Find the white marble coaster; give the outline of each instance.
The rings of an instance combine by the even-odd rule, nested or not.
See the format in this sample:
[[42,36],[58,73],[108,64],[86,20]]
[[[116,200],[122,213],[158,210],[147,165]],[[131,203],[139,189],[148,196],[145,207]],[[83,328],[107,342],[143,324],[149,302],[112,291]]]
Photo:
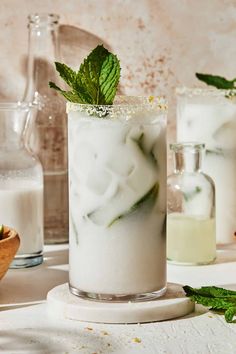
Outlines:
[[58,286],[49,291],[47,298],[48,311],[51,314],[58,317],[89,322],[110,323],[139,323],[165,320],[180,317],[188,314],[194,310],[194,304],[189,299],[185,297],[182,287],[178,284],[168,283],[167,291],[165,295],[159,299],[146,302],[109,303],[82,299],[71,294],[67,283]]

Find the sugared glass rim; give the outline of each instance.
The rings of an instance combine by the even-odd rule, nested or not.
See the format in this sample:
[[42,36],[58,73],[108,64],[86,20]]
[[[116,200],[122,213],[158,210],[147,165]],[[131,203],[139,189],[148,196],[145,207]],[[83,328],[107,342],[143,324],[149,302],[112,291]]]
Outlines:
[[14,110],[25,111],[29,111],[37,108],[37,104],[32,103],[28,102],[23,102],[17,101],[19,102],[0,102],[0,111],[9,111]]
[[66,105],[66,109],[67,113],[74,111],[78,111],[85,112],[91,115],[94,113],[101,117],[108,115],[115,114],[131,114],[144,109],[150,112],[155,112],[162,113],[167,112],[167,102],[165,98],[161,96],[133,96],[117,95],[112,105],[100,105],[84,104],[69,102],[68,101]]
[[213,96],[211,97],[217,96],[215,97],[222,96],[227,96],[236,95],[236,88],[234,89],[219,89],[212,87],[201,88],[199,87],[192,88],[183,86],[184,87],[177,87],[175,90],[176,95],[179,96],[186,96],[190,97],[195,96]]
[[200,142],[178,142],[176,143],[172,143],[169,145],[171,150],[175,152],[187,151],[192,152],[196,152],[204,150],[205,146],[205,144]]

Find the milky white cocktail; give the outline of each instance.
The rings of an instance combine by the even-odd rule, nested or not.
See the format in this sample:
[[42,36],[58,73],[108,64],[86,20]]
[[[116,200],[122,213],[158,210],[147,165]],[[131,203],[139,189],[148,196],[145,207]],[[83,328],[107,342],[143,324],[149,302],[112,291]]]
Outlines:
[[70,287],[72,292],[77,295],[83,295],[100,299],[114,299],[146,293],[155,292],[159,296],[164,293],[166,285],[165,221],[166,217],[166,123],[165,119],[166,109],[162,100],[158,99],[151,102],[143,98],[120,98],[121,103],[110,106],[89,106],[67,103],[68,117],[69,164],[70,242]]
[[213,178],[216,188],[216,235],[218,243],[232,243],[235,237],[236,227],[236,127],[236,104],[234,100],[228,97],[230,92],[224,90],[208,89],[177,89],[177,141],[199,141],[205,143],[206,147],[206,151],[203,163],[203,171]]
[[0,210],[1,220],[3,220],[5,224],[17,230],[20,236],[20,246],[17,255],[18,258],[22,257],[22,258],[42,252],[43,246],[43,185],[30,180],[18,181],[13,179],[8,181],[0,181]]
[[31,114],[35,111],[36,107],[30,104],[29,103],[0,103],[0,223],[15,229],[20,237],[20,247],[10,266],[14,268],[22,268],[34,266],[42,263],[43,259],[43,174],[42,167],[37,157],[32,154],[28,147],[30,132],[29,128],[33,128],[34,121]]

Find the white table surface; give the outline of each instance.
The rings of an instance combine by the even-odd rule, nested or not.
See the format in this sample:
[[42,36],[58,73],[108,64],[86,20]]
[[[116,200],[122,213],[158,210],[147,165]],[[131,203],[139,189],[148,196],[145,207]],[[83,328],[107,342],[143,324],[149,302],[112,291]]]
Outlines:
[[[225,322],[224,317],[209,312],[197,305],[196,312],[184,318],[161,322],[137,325],[107,325],[66,320],[59,320],[55,317],[47,313],[46,296],[48,291],[55,286],[68,281],[68,245],[45,246],[45,260],[43,264],[37,267],[20,270],[9,270],[0,283],[0,353],[15,354],[61,354],[105,354],[109,353],[124,354],[142,353],[149,354],[159,353],[174,354],[193,354],[198,353],[227,354],[236,353],[236,324],[229,324]],[[213,265],[194,267],[187,267],[168,265],[168,281],[192,286],[211,285],[217,285],[236,289],[236,245],[218,251],[217,261]]]

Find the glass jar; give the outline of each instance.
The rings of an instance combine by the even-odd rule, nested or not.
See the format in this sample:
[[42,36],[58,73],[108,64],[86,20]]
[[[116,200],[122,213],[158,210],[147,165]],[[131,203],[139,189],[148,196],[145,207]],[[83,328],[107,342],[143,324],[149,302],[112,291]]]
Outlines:
[[28,148],[28,143],[27,139],[29,126],[32,126],[31,118],[31,114],[35,109],[35,107],[22,103],[0,103],[0,223],[13,228],[19,233],[20,239],[20,247],[11,265],[11,268],[21,268],[34,266],[42,263],[43,259],[43,176],[42,167],[39,161]]
[[200,141],[204,143],[206,147],[206,152],[202,167],[204,172],[211,176],[215,182],[216,190],[216,239],[218,244],[222,244],[233,243],[236,239],[236,176],[236,103],[235,98],[236,90],[221,90],[212,88],[198,89],[179,88],[177,91],[177,141]]
[[167,206],[168,210],[167,223],[167,257],[168,261],[179,264],[194,265],[207,264],[213,262],[216,256],[215,217],[215,192],[214,183],[210,177],[201,171],[202,151],[205,145],[196,143],[178,143],[169,145],[172,151],[173,149],[175,162],[174,173],[167,177]]
[[52,80],[58,82],[54,62],[59,60],[58,27],[59,16],[52,14],[35,14],[29,16],[29,22],[28,26],[29,30],[28,65],[27,83],[23,101],[37,103],[39,107],[35,119],[35,128],[30,137],[30,147],[39,158],[42,164],[44,173],[44,240],[46,244],[55,243],[62,243],[68,241],[68,180],[67,154],[67,120],[64,100],[56,91],[49,88],[48,82]]
[[71,292],[76,295],[98,300],[113,301],[144,300],[163,295],[166,288],[166,108],[164,100],[156,99],[150,102],[147,98],[125,97],[117,97],[116,102],[111,106],[96,106],[71,103],[67,103],[68,119],[69,165],[69,181],[70,229],[69,252],[69,280]]

